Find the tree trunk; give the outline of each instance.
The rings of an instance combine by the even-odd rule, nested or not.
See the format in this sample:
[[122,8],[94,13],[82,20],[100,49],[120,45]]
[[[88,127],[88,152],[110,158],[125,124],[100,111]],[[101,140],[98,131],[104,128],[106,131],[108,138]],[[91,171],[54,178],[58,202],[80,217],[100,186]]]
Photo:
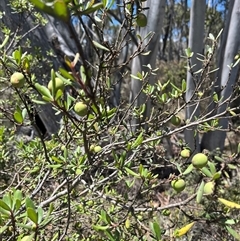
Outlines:
[[[142,66],[150,64],[153,70],[155,67],[157,54],[159,47],[160,37],[160,33],[162,28],[164,13],[165,0],[149,0],[145,3],[145,7],[149,7],[149,10],[145,10],[147,16],[148,22],[146,27],[140,29],[138,32],[143,39],[151,30],[154,34],[154,36],[151,41],[146,50],[151,51],[149,55],[140,55],[134,58],[132,62],[132,74],[137,76],[137,72],[148,71],[148,69]],[[131,80],[131,94],[130,99],[131,103],[137,95],[138,97],[135,102],[135,106],[139,106],[146,103],[146,110],[144,116],[145,119],[150,116],[151,110],[151,104],[150,100],[147,100],[144,93],[141,92],[142,87],[142,82],[133,78]],[[154,76],[150,76],[148,83],[153,85],[155,81]],[[133,129],[141,122],[135,118],[132,123],[134,125]],[[140,92],[142,93],[139,95]]]
[[[190,21],[189,44],[189,48],[195,53],[191,59],[191,66],[195,65],[192,70],[194,72],[201,69],[202,63],[197,58],[197,54],[203,52],[204,27],[206,2],[205,0],[193,0],[192,3],[190,15]],[[189,103],[186,109],[186,120],[194,121],[195,117],[199,117],[199,112],[198,103],[193,103],[192,99],[194,94],[196,85],[198,80],[198,75],[193,76],[189,71],[187,74],[187,83],[186,102],[190,102]],[[188,128],[185,132],[185,140],[188,145],[192,151],[200,151],[199,138],[195,132],[196,128]]]
[[[236,81],[237,76],[239,68],[239,64],[231,70],[231,75],[229,76],[229,66],[234,62],[234,58],[238,51],[240,44],[240,38],[239,34],[240,26],[240,0],[235,0],[231,16],[231,20],[229,26],[228,35],[223,60],[220,78],[221,87],[222,91],[221,90],[220,97],[222,98],[221,102],[217,111],[218,114],[223,113],[229,105],[228,98],[230,98],[233,92],[233,88]],[[219,131],[209,132],[204,135],[202,142],[202,147],[207,149],[212,150],[219,148],[223,151],[226,134],[226,130],[223,129],[228,129],[228,118],[220,119],[219,124],[223,130],[223,131]]]

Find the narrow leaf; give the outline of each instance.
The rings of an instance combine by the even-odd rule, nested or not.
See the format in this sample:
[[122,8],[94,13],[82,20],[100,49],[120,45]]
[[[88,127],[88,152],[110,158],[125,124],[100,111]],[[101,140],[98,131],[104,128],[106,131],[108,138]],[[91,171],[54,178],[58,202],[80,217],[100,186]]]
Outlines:
[[35,86],[36,88],[42,96],[45,96],[52,100],[53,100],[53,98],[49,90],[45,86],[41,85],[38,83],[36,83]]
[[0,45],[0,49],[2,49],[7,43],[9,39],[9,35],[7,35],[3,41],[4,42]]
[[218,197],[219,202],[220,202],[226,206],[230,208],[233,208],[240,209],[240,205],[234,202],[229,201],[225,199],[219,198]]
[[239,233],[238,233],[234,230],[228,226],[226,226],[227,231],[232,235],[235,239],[240,241],[240,237]]
[[203,197],[204,187],[205,184],[204,181],[202,181],[198,189],[197,194],[196,201],[197,203],[201,203],[202,197]]
[[127,172],[129,174],[136,177],[140,177],[140,175],[134,172],[130,169],[126,167],[125,168],[125,169]]
[[193,223],[188,224],[175,232],[174,236],[176,237],[180,237],[184,235],[191,229],[195,222],[191,222]]
[[111,51],[109,49],[104,46],[93,40],[94,41],[92,41],[94,45],[98,48],[106,51]]

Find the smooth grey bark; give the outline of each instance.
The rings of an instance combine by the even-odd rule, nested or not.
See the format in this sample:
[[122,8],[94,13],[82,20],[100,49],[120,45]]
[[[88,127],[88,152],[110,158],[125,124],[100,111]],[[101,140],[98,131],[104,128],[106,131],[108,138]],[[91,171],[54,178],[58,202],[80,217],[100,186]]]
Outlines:
[[[194,54],[191,60],[191,65],[193,66],[192,71],[194,72],[202,68],[202,62],[197,59],[197,54],[203,52],[204,27],[205,18],[206,0],[193,0],[191,4],[190,17],[189,47]],[[198,103],[194,99],[194,95],[199,75],[195,73],[194,77],[189,71],[187,74],[187,83],[186,102],[189,103],[186,108],[186,114],[185,119],[187,120],[194,121],[199,115],[199,110]],[[195,132],[196,128],[189,128],[185,130],[185,140],[188,145],[192,151],[200,152],[199,137]]]
[[[222,99],[217,110],[217,114],[223,113],[229,105],[230,103],[228,100],[231,96],[233,92],[233,87],[236,81],[237,76],[239,68],[239,64],[231,70],[231,75],[229,76],[229,66],[234,62],[234,58],[238,51],[240,46],[240,38],[239,34],[240,30],[240,0],[235,0],[234,5],[232,10],[231,19],[229,26],[228,35],[227,39],[226,46],[224,53],[223,61],[221,70],[220,81],[222,92],[221,90],[220,96]],[[210,150],[215,150],[213,149],[219,148],[223,151],[226,135],[226,131],[225,131],[228,127],[228,118],[220,119],[219,124],[222,127],[223,131],[217,131],[206,133],[203,138],[202,143],[202,148],[206,148]]]
[[224,27],[221,39],[220,46],[218,51],[217,60],[217,65],[220,70],[218,71],[217,80],[220,86],[220,75],[222,67],[224,54],[226,46],[226,44],[228,36],[229,27],[231,19],[232,12],[234,3],[235,0],[230,0],[229,3],[228,7],[228,11]]
[[[146,51],[151,51],[149,55],[139,55],[133,59],[132,64],[132,75],[137,75],[137,73],[143,71],[147,72],[149,69],[143,66],[150,64],[153,70],[156,64],[156,59],[159,47],[160,38],[160,34],[162,29],[164,13],[165,0],[149,0],[145,3],[145,7],[149,7],[149,9],[144,12],[147,16],[148,22],[146,27],[140,29],[138,32],[143,39],[149,32],[153,32],[155,34],[151,40],[150,44],[147,46]],[[138,95],[138,97],[135,102],[135,106],[139,106],[146,103],[146,110],[144,114],[145,119],[150,116],[152,106],[150,101],[146,99],[145,94],[141,92],[142,88],[142,82],[133,78],[131,80],[131,94],[130,99],[131,103]],[[135,118],[132,122],[134,129],[140,122]],[[154,76],[150,76],[149,80],[149,84],[154,84],[155,80]],[[146,39],[143,44],[147,42]],[[134,49],[136,50],[136,46]]]

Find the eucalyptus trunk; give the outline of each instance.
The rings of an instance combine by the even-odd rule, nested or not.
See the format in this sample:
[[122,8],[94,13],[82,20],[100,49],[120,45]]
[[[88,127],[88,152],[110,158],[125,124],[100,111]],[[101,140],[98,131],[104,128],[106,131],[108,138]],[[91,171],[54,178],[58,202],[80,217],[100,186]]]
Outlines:
[[[145,66],[149,64],[153,70],[156,65],[156,60],[159,47],[160,38],[160,34],[162,29],[164,14],[165,0],[149,0],[145,3],[145,7],[150,9],[144,11],[146,15],[148,20],[147,26],[139,29],[138,33],[143,39],[149,32],[153,32],[154,34],[153,38],[152,38],[150,43],[145,50],[151,52],[147,55],[139,55],[133,59],[132,64],[132,75],[137,75],[138,72],[142,74],[142,71],[147,72],[149,69]],[[146,96],[142,91],[143,83],[140,81],[133,78],[131,80],[131,92],[130,101],[136,100],[134,103],[137,107],[143,104],[146,104],[146,109],[144,115],[144,119],[147,119],[150,115],[152,107],[151,105],[151,101],[147,100]],[[133,125],[133,130],[141,122],[135,118],[132,123]],[[155,83],[155,79],[152,74],[149,78],[148,83],[152,85]],[[143,42],[145,43],[149,40],[147,39]],[[136,46],[135,49],[136,51]]]
[[[221,101],[218,105],[217,113],[220,114],[225,112],[230,103],[230,99],[233,93],[234,85],[236,81],[239,69],[239,64],[232,68],[230,76],[229,73],[230,71],[229,66],[234,62],[234,58],[238,52],[240,45],[240,37],[239,33],[240,29],[240,0],[235,0],[234,5],[232,11],[231,18],[229,26],[228,35],[225,49],[224,54],[222,60],[223,62],[219,64],[221,66],[220,75],[220,88],[221,92],[219,94]],[[206,148],[210,150],[213,150],[217,148],[224,149],[224,145],[229,122],[226,114],[224,118],[220,119],[219,125],[222,129],[213,132],[209,132],[204,135],[202,142],[202,148]]]
[[[205,18],[206,0],[193,0],[192,2],[190,16],[190,22],[189,43],[189,47],[194,54],[191,59],[192,71],[190,72],[195,72],[202,68],[202,62],[197,59],[197,53],[203,54],[204,26]],[[189,71],[187,74],[187,83],[186,102],[189,103],[186,108],[186,120],[194,121],[195,119],[199,117],[199,109],[198,104],[194,100],[194,95],[197,84],[199,80],[199,75],[197,74],[192,75]],[[192,127],[185,130],[185,140],[186,142],[193,152],[199,152],[200,150],[199,139],[198,135],[196,131],[196,127]]]

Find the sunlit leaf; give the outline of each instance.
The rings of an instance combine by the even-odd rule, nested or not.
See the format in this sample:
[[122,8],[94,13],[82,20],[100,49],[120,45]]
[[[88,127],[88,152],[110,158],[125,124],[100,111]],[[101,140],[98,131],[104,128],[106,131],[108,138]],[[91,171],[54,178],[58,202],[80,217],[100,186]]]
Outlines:
[[184,235],[191,229],[195,222],[191,222],[193,223],[188,224],[180,229],[176,231],[175,232],[174,236],[176,237],[180,237]]
[[81,12],[82,15],[89,14],[94,12],[102,8],[103,8],[103,3],[97,3],[95,4],[89,8],[86,9]]
[[29,0],[34,6],[35,7],[44,12],[45,13],[50,14],[48,15],[54,16],[54,12],[53,8],[49,6],[40,0]]
[[65,22],[68,22],[70,18],[69,10],[68,9],[67,5],[64,0],[55,0],[54,3],[53,7],[54,9],[54,15],[58,18]]
[[94,45],[98,48],[106,51],[110,51],[108,48],[93,40],[94,41],[92,41]]
[[233,208],[240,209],[240,205],[234,202],[226,200],[227,199],[218,198],[219,202],[220,202],[226,206],[230,208]]

